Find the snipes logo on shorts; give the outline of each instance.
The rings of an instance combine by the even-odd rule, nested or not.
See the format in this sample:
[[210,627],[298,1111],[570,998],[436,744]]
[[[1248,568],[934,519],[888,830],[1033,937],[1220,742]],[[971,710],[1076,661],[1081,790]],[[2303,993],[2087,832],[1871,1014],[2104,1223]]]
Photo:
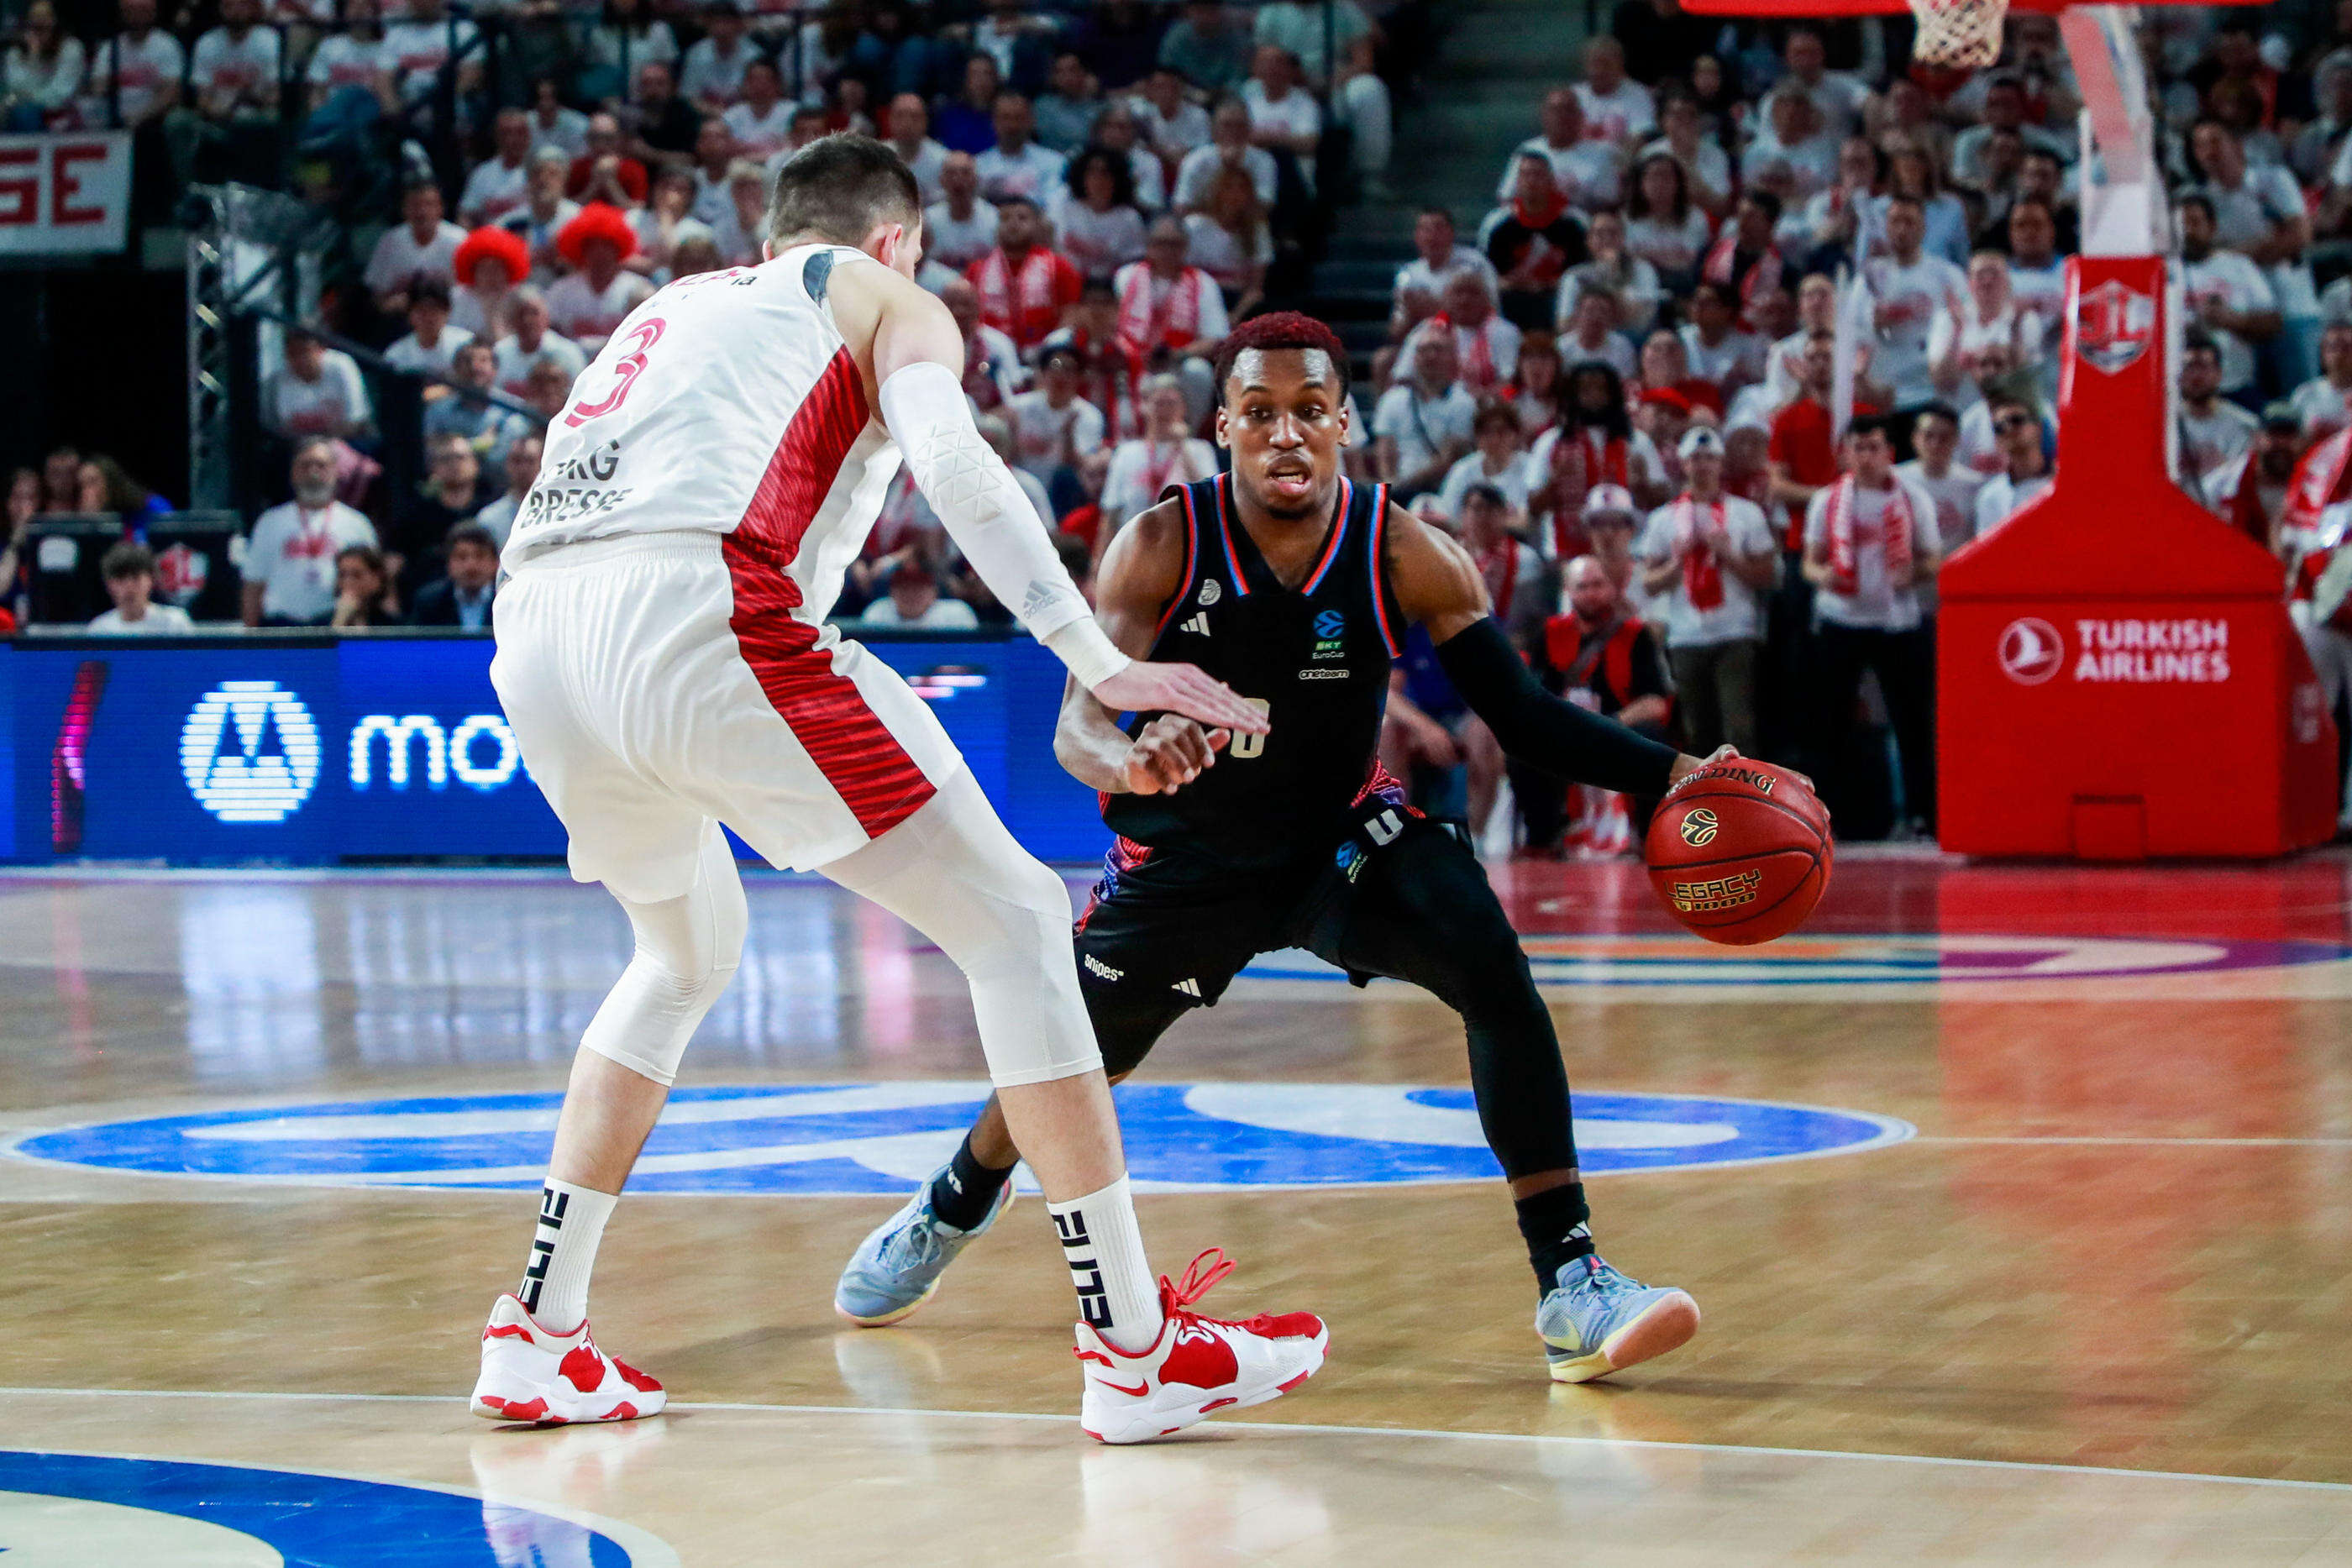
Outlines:
[[1755,902],[1759,894],[1760,871],[1753,868],[1726,877],[1702,882],[1671,883],[1671,897],[1675,909],[1684,913],[1702,913],[1727,910]]
[[280,823],[300,808],[317,782],[322,756],[319,731],[310,711],[296,695],[268,680],[225,681],[199,700],[184,725],[179,747],[184,777],[194,797],[205,810],[224,823]]
[[1700,808],[1692,810],[1685,816],[1679,827],[1679,834],[1686,844],[1693,847],[1702,847],[1715,840],[1718,831],[1717,819],[1711,810]]

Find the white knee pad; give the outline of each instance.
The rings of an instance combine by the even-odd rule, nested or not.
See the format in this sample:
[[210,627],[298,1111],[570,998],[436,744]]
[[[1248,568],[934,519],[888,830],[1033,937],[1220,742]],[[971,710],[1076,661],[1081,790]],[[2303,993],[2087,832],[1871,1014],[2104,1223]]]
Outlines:
[[1068,896],[1058,875],[1024,851],[1003,826],[978,785],[965,772],[942,786],[934,800],[883,838],[822,869],[829,878],[898,915],[935,943],[966,975],[992,1081],[1001,1088],[1046,1082],[1098,1070],[1102,1062],[1077,985]]
[[634,956],[583,1036],[583,1047],[664,1085],[671,1085],[691,1036],[739,967],[748,924],[748,906],[725,835],[713,823],[708,828],[694,883],[684,896],[646,904],[621,899],[636,937]]

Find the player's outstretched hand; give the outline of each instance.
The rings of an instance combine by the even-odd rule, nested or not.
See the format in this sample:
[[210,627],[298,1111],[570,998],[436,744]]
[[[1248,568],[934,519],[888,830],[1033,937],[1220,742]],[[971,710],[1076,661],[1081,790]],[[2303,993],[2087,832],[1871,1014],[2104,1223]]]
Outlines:
[[[1703,759],[1685,755],[1678,758],[1670,771],[1669,789],[1692,773],[1703,768],[1731,760],[1740,759],[1741,756],[1733,746],[1725,743]],[[1816,789],[1813,781],[1808,777],[1792,768],[1779,769],[1800,780],[1809,791]]]
[[1265,716],[1226,686],[1191,664],[1137,661],[1092,688],[1093,695],[1108,707],[1129,713],[1171,713],[1198,720],[1203,725],[1251,735],[1265,735],[1269,727]]
[[1230,742],[1232,731],[1220,727],[1204,731],[1194,720],[1164,714],[1146,726],[1134,738],[1122,769],[1128,789],[1137,794],[1155,794],[1172,791],[1187,784],[1216,762],[1216,753]]

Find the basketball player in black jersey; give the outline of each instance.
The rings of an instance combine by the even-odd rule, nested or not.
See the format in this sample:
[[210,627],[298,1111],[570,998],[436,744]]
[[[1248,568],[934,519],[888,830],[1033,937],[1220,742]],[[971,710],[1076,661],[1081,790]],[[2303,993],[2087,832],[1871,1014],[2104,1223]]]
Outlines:
[[[1111,1081],[1131,1072],[1168,1028],[1191,1009],[1214,1005],[1235,974],[1258,953],[1302,946],[1361,979],[1377,975],[1422,985],[1463,1015],[1481,1125],[1508,1179],[1540,1290],[1537,1327],[1555,1380],[1582,1383],[1680,1346],[1696,1329],[1699,1311],[1685,1291],[1638,1285],[1596,1255],[1571,1129],[1570,1092],[1554,1030],[1515,932],[1458,826],[1423,819],[1375,758],[1391,666],[1409,622],[1425,626],[1445,673],[1513,758],[1569,779],[1640,796],[1656,796],[1700,762],[1544,692],[1491,616],[1481,575],[1462,546],[1394,504],[1384,486],[1356,486],[1340,476],[1347,425],[1345,351],[1322,323],[1286,312],[1245,322],[1220,354],[1216,439],[1232,452],[1232,473],[1170,490],[1114,538],[1097,573],[1097,617],[1113,642],[1135,658],[1182,659],[1226,683],[1269,719],[1267,734],[1242,738],[1171,715],[1119,719],[1075,684],[1061,712],[1055,754],[1068,771],[1101,791],[1105,821],[1118,835],[1076,936],[1082,988]],[[1018,1154],[992,1100],[948,1166],[861,1246],[842,1277],[835,1305],[861,1324],[898,1322],[929,1296],[949,1262],[1006,1204]]]

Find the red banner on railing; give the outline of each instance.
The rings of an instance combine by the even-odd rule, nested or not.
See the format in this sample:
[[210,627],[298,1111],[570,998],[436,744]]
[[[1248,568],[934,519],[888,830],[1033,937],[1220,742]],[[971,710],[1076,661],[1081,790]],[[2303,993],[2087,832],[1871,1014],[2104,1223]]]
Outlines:
[[106,253],[122,250],[127,241],[131,199],[131,136],[125,131],[0,137],[0,255],[53,255]]

